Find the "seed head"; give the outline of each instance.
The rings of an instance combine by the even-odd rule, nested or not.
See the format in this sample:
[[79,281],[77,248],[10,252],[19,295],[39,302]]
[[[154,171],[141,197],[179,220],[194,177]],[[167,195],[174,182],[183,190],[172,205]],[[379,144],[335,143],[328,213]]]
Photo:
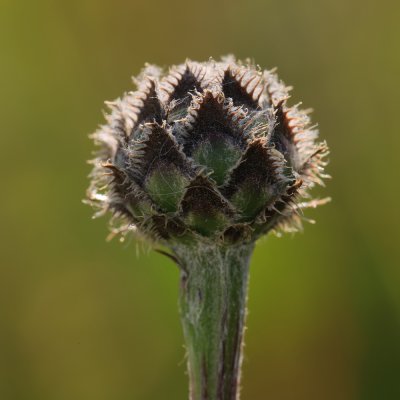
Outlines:
[[319,200],[303,201],[298,200],[309,197],[308,192],[316,184],[322,184],[323,170],[328,149],[326,143],[315,143],[319,133],[310,123],[308,112],[287,104],[289,89],[279,80],[274,72],[261,70],[249,61],[243,62],[227,57],[218,62],[212,60],[202,63],[187,61],[181,65],[172,67],[168,74],[154,66],[147,65],[134,81],[138,91],[126,93],[122,98],[106,103],[110,110],[106,117],[107,123],[91,136],[101,148],[95,160],[88,195],[89,202],[100,209],[100,213],[110,211],[121,224],[114,231],[125,233],[133,230],[149,239],[171,245],[183,241],[197,240],[230,244],[238,242],[251,242],[267,232],[278,229],[295,230],[301,227],[302,209],[315,206],[323,202]]

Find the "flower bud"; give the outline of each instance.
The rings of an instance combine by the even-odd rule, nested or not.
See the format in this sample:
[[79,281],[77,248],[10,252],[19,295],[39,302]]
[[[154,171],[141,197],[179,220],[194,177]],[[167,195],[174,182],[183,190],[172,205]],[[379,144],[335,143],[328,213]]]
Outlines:
[[118,230],[127,232],[133,230],[152,240],[170,244],[193,240],[226,243],[251,242],[267,232],[281,228],[292,230],[301,226],[301,208],[318,205],[321,201],[299,202],[300,198],[309,197],[308,191],[316,184],[322,184],[323,170],[328,149],[326,143],[315,143],[319,132],[310,125],[308,114],[297,106],[288,107],[289,90],[273,72],[261,71],[249,62],[244,63],[229,57],[219,62],[212,60],[202,63],[189,61],[173,68],[166,74],[156,67],[147,66],[135,80],[138,90],[124,95],[121,99],[107,103],[111,111],[106,117],[107,122],[92,136],[101,149],[93,162],[92,181],[88,193],[89,202],[102,212],[110,210],[122,223]]

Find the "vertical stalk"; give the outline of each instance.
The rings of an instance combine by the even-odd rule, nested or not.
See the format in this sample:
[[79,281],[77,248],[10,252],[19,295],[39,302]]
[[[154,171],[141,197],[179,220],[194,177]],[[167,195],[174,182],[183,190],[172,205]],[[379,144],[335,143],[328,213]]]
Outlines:
[[197,244],[197,246],[180,246],[174,249],[182,266],[180,305],[181,316],[188,355],[188,367],[190,383],[190,400],[238,400],[241,360],[241,352],[246,310],[246,306],[249,262],[253,249],[253,245],[226,246]]

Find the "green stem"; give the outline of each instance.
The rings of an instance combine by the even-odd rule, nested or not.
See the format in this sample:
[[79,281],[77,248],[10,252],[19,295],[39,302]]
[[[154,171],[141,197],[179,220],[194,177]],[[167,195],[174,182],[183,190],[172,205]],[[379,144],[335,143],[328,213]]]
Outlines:
[[238,390],[240,378],[241,354],[246,308],[248,273],[249,261],[254,245],[250,244],[237,246],[202,245],[192,246],[181,246],[174,248],[176,254],[182,267],[180,303],[181,315],[188,356],[188,366],[190,381],[190,400],[236,400],[238,396]]

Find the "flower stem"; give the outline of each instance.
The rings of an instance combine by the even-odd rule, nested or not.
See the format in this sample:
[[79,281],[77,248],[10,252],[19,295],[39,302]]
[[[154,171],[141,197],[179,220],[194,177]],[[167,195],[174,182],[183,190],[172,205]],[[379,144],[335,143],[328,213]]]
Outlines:
[[253,244],[234,246],[222,246],[217,245],[178,246],[174,249],[182,267],[180,303],[181,315],[188,356],[188,367],[190,383],[190,400],[238,400],[241,360],[241,351],[245,321],[249,262],[253,249]]

